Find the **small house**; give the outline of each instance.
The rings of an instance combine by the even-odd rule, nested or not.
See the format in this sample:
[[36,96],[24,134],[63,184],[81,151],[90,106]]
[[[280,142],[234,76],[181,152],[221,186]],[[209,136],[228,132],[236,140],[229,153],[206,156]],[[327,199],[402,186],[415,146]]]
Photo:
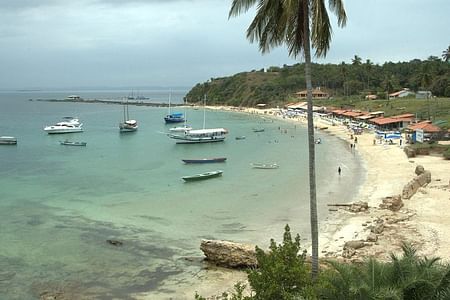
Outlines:
[[[312,98],[315,99],[327,99],[330,97],[329,93],[323,91],[319,88],[315,89],[313,89],[312,94]],[[295,94],[297,98],[302,99],[307,99],[307,90],[303,90],[296,93]]]
[[409,96],[415,95],[415,93],[411,91],[411,90],[407,88],[404,88],[400,91],[399,91],[389,94],[389,99],[401,98]]

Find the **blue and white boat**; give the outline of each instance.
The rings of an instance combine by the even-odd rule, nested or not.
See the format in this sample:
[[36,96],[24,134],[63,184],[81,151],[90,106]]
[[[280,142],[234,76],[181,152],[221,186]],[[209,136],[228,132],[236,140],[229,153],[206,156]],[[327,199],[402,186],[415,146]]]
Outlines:
[[171,113],[171,94],[169,94],[169,95],[168,114],[164,117],[165,123],[178,123],[185,122],[184,114],[182,113]]

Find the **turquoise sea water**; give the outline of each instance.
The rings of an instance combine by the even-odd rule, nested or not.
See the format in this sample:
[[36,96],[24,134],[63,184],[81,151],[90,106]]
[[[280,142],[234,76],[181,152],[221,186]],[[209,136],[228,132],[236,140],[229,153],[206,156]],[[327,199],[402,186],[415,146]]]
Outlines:
[[[147,291],[164,291],[166,282],[176,277],[182,287],[183,280],[199,270],[201,265],[187,261],[183,257],[202,257],[199,247],[202,237],[255,243],[265,247],[271,237],[279,240],[287,223],[304,238],[309,238],[309,209],[306,129],[298,125],[245,114],[214,111],[206,111],[206,127],[226,127],[230,132],[224,143],[193,145],[177,145],[163,133],[171,127],[162,122],[168,108],[129,106],[130,116],[139,122],[139,132],[120,134],[117,127],[122,117],[122,107],[118,105],[40,102],[27,99],[62,98],[75,92],[0,92],[0,134],[18,137],[18,146],[0,146],[0,299],[37,299],[44,291],[59,290],[90,299],[129,299],[132,293]],[[322,220],[325,216],[327,203],[348,201],[363,177],[359,161],[340,140],[317,132],[323,143],[316,148],[319,213]],[[42,128],[57,121],[64,116],[77,116],[84,124],[85,132],[66,135],[47,135]],[[216,169],[224,170],[223,177],[200,182],[184,183],[180,177]],[[184,165],[180,159],[227,156],[226,164]],[[122,91],[86,91],[76,93],[88,98],[120,98]],[[202,127],[203,111],[188,109],[187,113],[190,126]],[[257,170],[250,167],[251,162],[275,162],[281,166],[276,170]],[[70,147],[58,145],[64,138],[87,142],[87,147]],[[169,91],[146,91],[145,95],[163,102]],[[106,243],[107,238],[123,241],[123,246],[116,247]],[[184,92],[172,95],[172,101],[180,103]],[[337,165],[344,166],[342,177],[337,176]],[[253,133],[254,127],[265,127],[264,133]],[[244,136],[246,140],[235,140],[234,136]]]

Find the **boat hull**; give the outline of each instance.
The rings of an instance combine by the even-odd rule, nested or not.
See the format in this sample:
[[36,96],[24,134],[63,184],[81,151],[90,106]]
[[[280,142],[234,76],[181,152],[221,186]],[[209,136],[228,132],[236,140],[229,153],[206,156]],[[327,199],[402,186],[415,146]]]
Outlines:
[[194,139],[196,138],[186,139],[177,139],[176,144],[192,144],[209,143],[218,142],[222,142],[226,139],[223,137],[217,137],[215,138],[202,138]]
[[120,133],[121,132],[132,132],[137,131],[138,127],[139,126],[132,126],[128,124],[124,123],[120,123],[119,126]]
[[181,178],[186,182],[199,181],[214,178],[218,177],[222,175],[223,171],[219,170],[218,171],[206,172],[207,173],[198,174],[190,176],[185,176]]
[[60,143],[61,145],[70,146],[85,146],[88,144],[85,142],[73,142],[65,141],[61,141]]
[[3,136],[1,137],[0,138],[0,145],[17,145],[17,139],[14,137],[7,136]]
[[205,158],[203,159],[182,159],[183,162],[187,164],[212,163],[226,162],[226,158]]
[[169,118],[165,117],[165,119],[164,117],[165,123],[181,123],[185,121],[184,118]]
[[43,130],[49,134],[59,134],[70,133],[74,133],[83,132],[83,129],[81,128],[54,128],[53,126],[49,126],[51,127],[47,127]]

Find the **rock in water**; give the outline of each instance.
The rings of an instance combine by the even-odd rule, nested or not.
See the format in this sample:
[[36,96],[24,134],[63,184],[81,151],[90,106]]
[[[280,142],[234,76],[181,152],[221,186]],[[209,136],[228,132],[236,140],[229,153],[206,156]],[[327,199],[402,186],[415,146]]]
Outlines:
[[232,268],[247,267],[253,267],[257,266],[257,263],[255,247],[254,245],[238,243],[228,241],[218,240],[202,240],[200,248],[205,255],[207,260],[215,264],[220,266]]

